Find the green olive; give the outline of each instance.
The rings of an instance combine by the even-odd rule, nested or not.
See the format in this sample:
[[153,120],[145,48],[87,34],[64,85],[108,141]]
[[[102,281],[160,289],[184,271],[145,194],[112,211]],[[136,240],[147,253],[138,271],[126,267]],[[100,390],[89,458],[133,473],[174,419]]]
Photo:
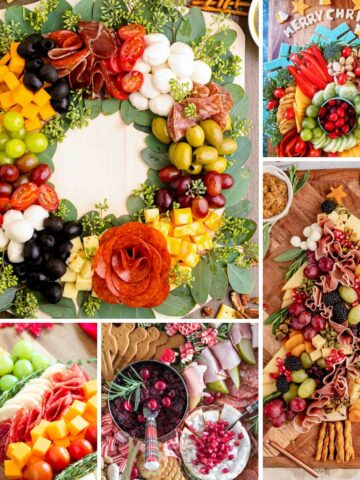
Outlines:
[[209,119],[200,123],[200,125],[204,131],[205,133],[205,138],[207,143],[215,147],[219,147],[223,142],[223,132],[219,125],[213,120]]
[[168,132],[166,119],[159,117],[152,120],[152,131],[155,137],[161,142],[165,144],[169,144],[171,143],[171,139]]
[[227,160],[223,157],[219,156],[217,160],[209,164],[207,164],[204,166],[204,170],[208,172],[209,171],[214,171],[220,174],[224,172],[226,170],[227,166]]
[[218,151],[219,155],[230,155],[236,152],[238,148],[237,142],[233,139],[229,137],[225,137],[221,145],[219,146]]
[[187,170],[187,172],[193,175],[199,175],[197,174],[201,173],[203,166],[200,164],[193,162],[191,164]]
[[191,146],[195,148],[199,147],[203,145],[205,140],[205,134],[203,129],[198,125],[194,125],[194,126],[189,127],[186,132],[186,139]]
[[187,143],[183,142],[179,142],[176,146],[175,150],[173,154],[173,163],[178,169],[183,170],[187,170],[191,164],[192,162],[192,150],[191,146]]
[[225,126],[225,131],[226,131],[230,130],[232,125],[232,121],[230,115],[228,115],[227,119],[226,128]]
[[174,152],[176,148],[177,144],[178,143],[171,143],[171,145],[169,147],[168,154],[170,162],[170,163],[174,164]]
[[198,148],[194,151],[194,156],[196,163],[198,163],[204,165],[212,163],[216,161],[218,157],[218,154],[217,149],[211,146],[203,146]]

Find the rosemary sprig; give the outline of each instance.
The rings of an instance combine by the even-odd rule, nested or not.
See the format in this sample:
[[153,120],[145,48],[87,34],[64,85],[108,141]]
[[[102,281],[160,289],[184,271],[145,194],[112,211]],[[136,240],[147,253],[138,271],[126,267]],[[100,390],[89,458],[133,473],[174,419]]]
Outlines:
[[285,275],[285,279],[288,280],[293,276],[296,272],[306,261],[306,251],[301,251],[298,256],[294,261],[289,267]]
[[63,471],[56,476],[54,480],[70,480],[79,479],[91,473],[96,471],[97,467],[97,451],[85,457],[79,461],[73,464]]
[[107,382],[105,389],[107,390],[106,398],[112,401],[118,398],[123,398],[130,401],[134,395],[134,409],[137,410],[139,406],[140,402],[140,388],[146,388],[142,378],[132,366],[131,368],[133,375],[125,375],[119,371],[119,375],[122,380],[121,384],[114,382]]
[[265,325],[272,325],[272,332],[275,333],[277,329],[284,321],[287,318],[288,314],[288,307],[285,307],[271,314],[265,321]]

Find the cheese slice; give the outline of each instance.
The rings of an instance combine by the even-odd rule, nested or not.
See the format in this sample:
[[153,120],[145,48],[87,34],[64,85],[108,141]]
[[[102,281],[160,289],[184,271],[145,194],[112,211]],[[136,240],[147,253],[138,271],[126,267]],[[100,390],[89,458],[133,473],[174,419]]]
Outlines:
[[286,283],[282,288],[283,292],[285,290],[298,288],[302,285],[304,278],[304,271],[305,267],[309,264],[305,262]]
[[282,359],[283,360],[285,359],[287,352],[287,350],[283,347],[281,347],[279,351],[275,354],[271,360],[265,367],[263,370],[264,373],[275,373],[279,370],[277,370],[276,361],[278,357]]

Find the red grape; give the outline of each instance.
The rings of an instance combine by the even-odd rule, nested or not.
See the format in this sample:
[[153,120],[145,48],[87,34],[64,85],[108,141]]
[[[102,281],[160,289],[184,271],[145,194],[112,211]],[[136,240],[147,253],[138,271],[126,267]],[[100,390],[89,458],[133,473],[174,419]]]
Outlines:
[[171,209],[174,200],[172,194],[168,189],[162,188],[157,191],[155,195],[155,202],[157,206],[161,212],[164,212],[170,209]]
[[5,181],[9,182],[13,182],[16,181],[19,176],[19,169],[14,165],[2,165],[0,168],[0,178]]
[[222,173],[221,175],[222,185],[222,189],[228,189],[232,187],[234,183],[234,179],[230,174]]
[[209,204],[207,199],[203,197],[198,197],[194,199],[193,198],[191,209],[192,207],[192,212],[194,216],[195,217],[199,219],[205,218],[207,216],[209,209]]
[[173,166],[167,166],[160,169],[159,173],[159,177],[162,182],[167,184],[181,177],[181,171],[175,167]]
[[220,174],[214,171],[210,171],[205,175],[204,179],[204,183],[207,190],[208,195],[214,197],[220,194],[221,194],[222,186],[222,180]]
[[10,197],[13,190],[13,188],[11,184],[6,182],[0,182],[0,197]]
[[209,203],[210,207],[215,208],[220,208],[224,207],[226,203],[226,199],[224,195],[220,193],[219,195],[212,197],[213,196],[208,196],[206,197]]
[[47,164],[40,164],[32,170],[30,177],[30,181],[34,183],[39,186],[47,182],[51,176],[52,172],[50,168]]

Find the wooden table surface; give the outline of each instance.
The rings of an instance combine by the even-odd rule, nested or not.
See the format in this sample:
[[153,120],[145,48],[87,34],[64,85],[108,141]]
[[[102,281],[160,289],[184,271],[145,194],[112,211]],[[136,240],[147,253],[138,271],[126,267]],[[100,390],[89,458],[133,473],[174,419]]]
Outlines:
[[[18,336],[13,328],[0,329],[0,347],[10,352],[17,341],[23,338],[36,343],[36,350],[47,355],[50,359],[60,361],[64,363],[70,360],[75,362],[79,360],[85,360],[97,357],[97,349],[96,342],[90,337],[76,324],[55,324],[51,330],[44,330],[38,339],[24,331]],[[96,378],[97,372],[97,362],[88,364],[84,363],[81,367],[92,378]]]

